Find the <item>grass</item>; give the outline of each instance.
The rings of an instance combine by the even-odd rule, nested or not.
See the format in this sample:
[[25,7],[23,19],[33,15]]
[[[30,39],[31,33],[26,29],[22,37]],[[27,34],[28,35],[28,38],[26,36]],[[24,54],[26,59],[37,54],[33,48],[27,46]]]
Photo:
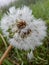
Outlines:
[[[20,50],[13,48],[6,59],[4,60],[3,65],[49,65],[49,0],[43,0],[41,1],[39,0],[39,2],[37,2],[36,4],[29,4],[30,8],[32,9],[34,15],[36,18],[42,18],[46,22],[46,25],[47,25],[47,37],[43,40],[43,45],[40,46],[33,51],[34,52],[34,55],[35,56],[34,59],[31,62],[29,62],[26,56],[28,52],[27,51],[25,52],[25,51],[20,51]],[[3,42],[0,36],[0,57],[3,55],[4,52],[6,50],[6,47],[5,44]],[[3,14],[3,12],[0,12],[0,20],[1,20]],[[5,37],[5,39],[8,47],[8,43]],[[2,34],[1,29],[0,29],[0,33]],[[40,5],[39,5],[40,4]],[[4,11],[5,12],[5,11]]]

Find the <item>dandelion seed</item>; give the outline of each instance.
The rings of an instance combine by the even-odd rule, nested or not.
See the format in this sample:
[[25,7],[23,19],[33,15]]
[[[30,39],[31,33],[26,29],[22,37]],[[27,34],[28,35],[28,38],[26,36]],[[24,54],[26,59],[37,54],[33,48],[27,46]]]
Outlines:
[[32,50],[31,52],[27,54],[27,57],[29,61],[33,59],[34,56]]

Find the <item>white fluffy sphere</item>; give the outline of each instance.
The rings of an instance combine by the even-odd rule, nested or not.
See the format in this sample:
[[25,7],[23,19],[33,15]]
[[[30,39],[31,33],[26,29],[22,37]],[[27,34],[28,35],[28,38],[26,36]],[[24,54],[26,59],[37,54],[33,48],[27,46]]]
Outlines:
[[26,6],[25,6],[21,8],[17,8],[17,10],[15,7],[11,7],[9,10],[8,14],[4,14],[4,15],[1,21],[1,28],[3,32],[4,36],[6,36],[8,40],[9,43],[15,47],[22,50],[22,49],[25,50],[30,50],[28,49],[34,50],[35,47],[41,45],[42,43],[42,41],[46,35],[46,30],[47,28],[44,21],[40,19],[36,19],[32,14],[32,10],[29,10],[31,9]]

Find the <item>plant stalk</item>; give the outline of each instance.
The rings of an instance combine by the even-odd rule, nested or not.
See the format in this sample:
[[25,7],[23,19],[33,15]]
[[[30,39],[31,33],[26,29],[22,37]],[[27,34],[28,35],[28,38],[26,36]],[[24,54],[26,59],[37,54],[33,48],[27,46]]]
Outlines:
[[12,45],[9,45],[9,46],[3,55],[0,60],[0,65],[2,65],[2,63],[7,56],[11,49],[12,49]]

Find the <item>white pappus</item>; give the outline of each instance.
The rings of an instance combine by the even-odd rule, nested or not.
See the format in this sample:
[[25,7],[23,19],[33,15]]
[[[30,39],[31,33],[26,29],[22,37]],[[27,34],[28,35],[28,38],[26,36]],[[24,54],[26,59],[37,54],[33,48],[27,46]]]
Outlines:
[[42,44],[42,41],[46,35],[46,30],[47,28],[45,22],[41,19],[36,19],[32,14],[32,10],[30,10],[30,8],[26,6],[25,6],[21,8],[17,8],[17,10],[15,7],[11,7],[9,10],[8,15],[6,14],[5,13],[1,21],[1,28],[3,32],[3,35],[7,37],[9,43],[13,45],[15,47],[21,50],[23,49],[24,50],[30,50],[28,49],[34,50],[34,48]]
[[3,8],[8,6],[12,3],[16,2],[18,0],[0,0],[0,8]]

